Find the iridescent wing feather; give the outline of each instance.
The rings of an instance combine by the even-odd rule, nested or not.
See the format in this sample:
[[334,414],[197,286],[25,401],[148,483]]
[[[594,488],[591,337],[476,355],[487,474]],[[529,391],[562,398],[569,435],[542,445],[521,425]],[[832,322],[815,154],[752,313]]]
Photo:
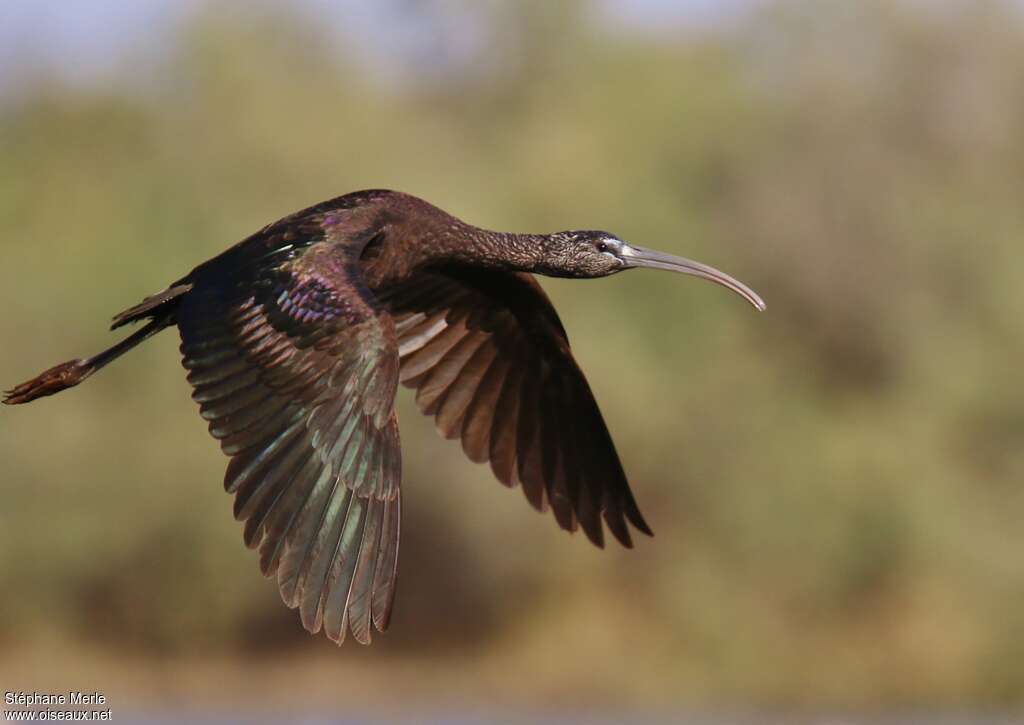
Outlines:
[[[333,239],[316,224],[298,231],[293,223],[276,236],[270,230],[247,241],[247,255],[229,252],[197,269],[188,279],[194,286],[177,311],[183,359],[199,410],[230,460],[225,479],[225,489],[235,495],[234,513],[244,523],[245,544],[259,548],[262,573],[275,576],[286,605],[299,609],[303,625],[312,633],[322,629],[339,644],[349,630],[360,643],[371,640],[371,623],[382,632],[387,626],[393,601],[399,536],[401,463],[398,430],[393,408],[398,378],[398,355],[393,323],[361,282],[356,263],[360,246]],[[254,246],[266,251],[253,256]]]

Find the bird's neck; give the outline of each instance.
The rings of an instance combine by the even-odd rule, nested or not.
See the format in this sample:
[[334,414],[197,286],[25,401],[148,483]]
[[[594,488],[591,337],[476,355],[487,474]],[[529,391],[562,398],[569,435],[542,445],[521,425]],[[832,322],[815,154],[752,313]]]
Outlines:
[[522,234],[494,231],[472,227],[468,227],[457,234],[452,234],[439,241],[436,250],[445,261],[487,268],[527,272],[536,271],[543,261],[546,235],[536,234]]

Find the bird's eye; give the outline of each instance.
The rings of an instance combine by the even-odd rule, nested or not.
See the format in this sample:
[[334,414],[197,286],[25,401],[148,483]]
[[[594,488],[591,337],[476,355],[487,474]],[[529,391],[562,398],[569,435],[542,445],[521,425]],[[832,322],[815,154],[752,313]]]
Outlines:
[[607,243],[603,241],[598,241],[595,246],[597,251],[602,253],[608,251],[609,247]]

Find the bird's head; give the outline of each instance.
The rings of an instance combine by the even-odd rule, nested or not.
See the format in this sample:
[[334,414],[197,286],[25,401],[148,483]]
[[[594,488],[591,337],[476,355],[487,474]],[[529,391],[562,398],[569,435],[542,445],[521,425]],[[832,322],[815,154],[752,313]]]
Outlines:
[[544,268],[536,270],[551,276],[579,278],[592,278],[608,276],[625,270],[644,267],[672,271],[702,278],[724,286],[742,297],[761,312],[765,309],[765,304],[755,292],[738,280],[714,268],[695,261],[632,245],[607,232],[595,230],[575,230],[552,234],[547,239]]

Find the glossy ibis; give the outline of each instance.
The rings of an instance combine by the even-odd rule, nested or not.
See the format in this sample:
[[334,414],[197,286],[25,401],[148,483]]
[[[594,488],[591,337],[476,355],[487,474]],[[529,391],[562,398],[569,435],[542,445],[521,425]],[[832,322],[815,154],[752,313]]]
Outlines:
[[636,504],[594,397],[574,358],[556,312],[532,274],[577,278],[604,277],[630,268],[651,267],[697,276],[726,286],[763,311],[763,301],[744,284],[704,264],[637,247],[603,231],[568,231],[549,234],[507,234],[474,227],[413,196],[385,190],[355,192],[305,209],[269,225],[113,319],[112,329],[134,322],[146,323],[129,337],[94,357],[63,363],[6,393],[5,404],[24,403],[72,387],[139,343],[167,327],[179,327],[183,363],[202,417],[230,460],[224,480],[249,547],[259,547],[261,572],[276,576],[284,603],[299,610],[304,627],[341,643],[349,629],[362,644],[388,625],[394,595],[399,541],[401,457],[394,403],[398,382],[416,389],[416,403],[446,438],[458,438],[471,461],[489,461],[496,478],[507,486],[520,485],[535,509],[550,508],[563,530],[581,529],[598,546],[604,545],[601,520],[624,546],[632,546],[629,527],[652,534]]

